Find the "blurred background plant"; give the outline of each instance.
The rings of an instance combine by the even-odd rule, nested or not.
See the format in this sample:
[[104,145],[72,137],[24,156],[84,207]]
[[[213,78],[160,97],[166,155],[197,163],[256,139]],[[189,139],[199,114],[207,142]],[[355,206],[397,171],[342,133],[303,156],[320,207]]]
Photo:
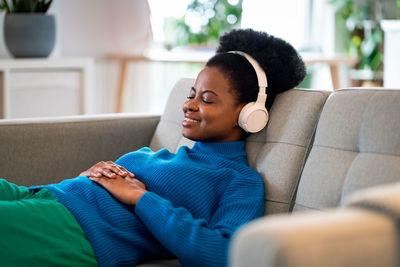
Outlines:
[[0,10],[5,10],[6,13],[46,13],[48,10],[52,2],[52,0],[10,0],[12,1],[5,0],[1,0],[0,3]]
[[383,32],[380,25],[381,20],[386,19],[398,19],[400,15],[400,0],[330,0],[329,2],[334,8],[336,12],[335,23],[339,29],[340,39],[342,43],[342,47],[349,55],[357,57],[358,61],[354,67],[355,70],[363,70],[364,75],[361,75],[367,80],[378,80],[382,79],[383,59]]
[[232,28],[239,27],[242,14],[242,4],[243,0],[192,0],[188,5],[184,16],[180,18],[167,18],[164,24],[164,31],[168,37],[165,41],[165,45],[169,49],[175,46],[191,45],[206,46],[215,46],[218,42],[218,37],[224,32],[231,30]]

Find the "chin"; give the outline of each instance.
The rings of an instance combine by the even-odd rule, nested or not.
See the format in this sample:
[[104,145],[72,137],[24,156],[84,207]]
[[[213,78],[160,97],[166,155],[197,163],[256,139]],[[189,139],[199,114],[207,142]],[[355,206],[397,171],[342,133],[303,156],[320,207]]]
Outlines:
[[182,132],[182,136],[193,141],[198,141],[198,140],[189,134],[188,136],[188,134],[184,132],[184,129]]

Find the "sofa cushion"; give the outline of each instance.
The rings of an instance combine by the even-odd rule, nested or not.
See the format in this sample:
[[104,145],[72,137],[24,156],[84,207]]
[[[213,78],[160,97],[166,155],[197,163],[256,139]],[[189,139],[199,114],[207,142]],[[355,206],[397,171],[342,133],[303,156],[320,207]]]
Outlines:
[[[249,165],[260,173],[264,181],[265,187],[266,213],[288,212],[293,198],[296,187],[312,138],[323,105],[330,92],[326,91],[307,90],[293,89],[278,95],[270,112],[270,121],[264,130],[248,137],[246,143]],[[182,79],[174,87],[167,102],[166,109],[162,117],[151,142],[151,149],[156,150],[166,147],[171,151],[177,151],[180,146],[194,143],[181,135],[181,123],[183,119],[182,105],[194,83],[194,79]]]
[[178,81],[174,87],[169,95],[165,109],[164,113],[162,115],[159,123],[153,136],[150,146],[151,150],[158,150],[163,148],[167,148],[170,152],[176,152],[179,148],[179,147],[184,145],[193,146],[194,142],[182,136],[182,126],[181,124],[184,118],[182,108],[183,103],[185,102],[192,86],[193,86],[195,81],[194,79],[185,78]]
[[357,190],[377,185],[400,181],[400,90],[371,89],[345,89],[337,91],[329,97],[325,105],[316,131],[315,140],[301,178],[296,198],[294,211],[314,209],[320,210],[341,204],[342,199]]
[[246,148],[248,155],[249,165],[259,172],[263,179],[265,187],[265,214],[272,214],[286,212],[290,211],[292,205],[294,200],[294,196],[300,175],[309,150],[318,120],[323,106],[327,97],[331,92],[324,91],[293,89],[278,95],[275,100],[270,112],[270,119],[266,128],[260,132],[249,136],[246,142]]

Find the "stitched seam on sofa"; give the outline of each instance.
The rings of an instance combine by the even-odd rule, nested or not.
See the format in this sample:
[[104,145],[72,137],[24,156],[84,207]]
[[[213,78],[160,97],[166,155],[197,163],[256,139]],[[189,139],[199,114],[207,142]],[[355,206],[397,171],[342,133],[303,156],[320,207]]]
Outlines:
[[308,209],[309,209],[323,212],[324,210],[319,208],[313,207],[312,207],[298,203],[296,203],[294,204]]
[[337,148],[329,146],[319,145],[314,145],[313,147],[323,148],[335,150],[351,152],[355,153],[366,154],[381,155],[392,156],[399,157],[400,155],[400,154],[389,153],[385,152],[367,151],[360,151],[348,149],[341,148]]
[[330,91],[323,91],[323,92],[320,90],[307,89],[301,88],[292,88],[296,91],[302,91],[311,92],[318,93],[323,95],[328,94],[326,93]]
[[266,143],[272,144],[277,143],[275,144],[280,144],[291,145],[304,148],[307,146],[291,143],[287,142],[275,141],[245,141],[249,143],[253,142],[251,143],[255,143],[268,144]]
[[46,126],[50,125],[51,126],[55,124],[58,125],[68,125],[66,124],[74,125],[83,124],[81,123],[88,124],[92,124],[108,122],[119,122],[135,120],[138,121],[146,121],[150,120],[159,121],[161,117],[154,117],[138,118],[133,117],[129,118],[122,118],[114,119],[110,118],[110,119],[93,120],[69,121],[61,122],[63,121],[57,121],[57,119],[48,122],[28,123],[30,122],[18,124],[0,124],[0,127],[25,127]]
[[390,89],[378,88],[374,88],[368,89],[364,87],[353,87],[349,88],[341,88],[340,90],[336,90],[337,92],[344,91],[349,91],[359,93],[366,92],[364,91],[373,92],[390,92],[399,93],[400,91],[399,89]]
[[264,198],[264,201],[273,202],[273,203],[286,204],[286,205],[290,203],[287,202],[275,200],[272,200]]
[[363,112],[361,118],[360,126],[358,130],[357,146],[357,150],[360,151],[360,140],[362,125],[364,121],[364,117],[366,116],[366,112],[365,112],[368,107],[370,102],[371,102],[371,98],[377,94],[377,92],[375,92],[369,96],[366,104],[363,110]]
[[294,187],[291,193],[291,195],[289,199],[289,208],[288,212],[292,211],[294,207],[297,194],[298,188],[304,167],[309,155],[311,150],[313,146],[313,143],[315,139],[316,130],[322,113],[322,111],[327,101],[327,100],[331,95],[330,93],[321,104],[318,115],[318,117],[315,122],[313,129],[313,132],[310,137],[307,143],[306,150],[304,154],[302,162],[301,167],[296,178],[295,186]]

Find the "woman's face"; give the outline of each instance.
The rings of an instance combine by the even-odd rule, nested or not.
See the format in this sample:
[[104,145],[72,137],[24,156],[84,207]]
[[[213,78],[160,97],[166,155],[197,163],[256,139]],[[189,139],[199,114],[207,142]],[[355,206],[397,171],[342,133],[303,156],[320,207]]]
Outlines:
[[230,84],[228,80],[220,70],[216,67],[205,67],[199,74],[189,94],[188,99],[183,105],[184,119],[182,123],[183,128],[182,133],[185,137],[195,141],[208,141],[219,142],[236,141],[241,140],[243,132],[237,123],[239,114],[244,104],[239,104],[233,89],[230,88]]

